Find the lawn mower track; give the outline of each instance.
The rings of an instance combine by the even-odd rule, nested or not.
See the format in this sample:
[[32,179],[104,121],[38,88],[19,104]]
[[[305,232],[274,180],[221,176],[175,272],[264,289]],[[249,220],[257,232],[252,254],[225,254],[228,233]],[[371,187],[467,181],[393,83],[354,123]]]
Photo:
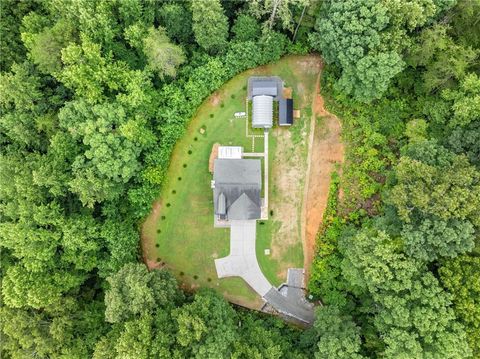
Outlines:
[[[331,177],[331,174],[335,168],[336,163],[343,163],[344,153],[344,147],[341,141],[341,124],[339,119],[324,108],[324,102],[321,92],[320,82],[321,72],[320,72],[317,79],[315,95],[312,104],[312,113],[308,155],[308,164],[304,194],[303,211],[302,215],[304,228],[302,232],[302,239],[304,251],[304,267],[306,274],[305,278],[308,280],[311,266],[315,253],[316,237],[323,219],[323,215],[327,204]],[[317,122],[320,117],[321,119],[320,123]]]

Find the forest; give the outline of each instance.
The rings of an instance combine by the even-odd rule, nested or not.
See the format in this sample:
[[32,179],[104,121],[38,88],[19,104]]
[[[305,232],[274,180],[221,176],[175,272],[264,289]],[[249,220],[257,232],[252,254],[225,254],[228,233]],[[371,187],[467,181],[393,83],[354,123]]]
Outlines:
[[[0,0],[0,236],[1,262],[0,355],[4,358],[314,358],[337,359],[384,358],[480,358],[480,0],[184,0]],[[244,70],[277,61],[284,55],[315,53],[323,57],[322,91],[328,110],[341,118],[346,155],[344,166],[332,178],[328,205],[320,231],[308,289],[315,300],[320,302],[313,327],[302,330],[277,318],[233,306],[215,292],[205,289],[192,293],[182,291],[168,269],[148,271],[142,261],[139,245],[139,227],[161,189],[173,147],[201,102],[226,81]]]

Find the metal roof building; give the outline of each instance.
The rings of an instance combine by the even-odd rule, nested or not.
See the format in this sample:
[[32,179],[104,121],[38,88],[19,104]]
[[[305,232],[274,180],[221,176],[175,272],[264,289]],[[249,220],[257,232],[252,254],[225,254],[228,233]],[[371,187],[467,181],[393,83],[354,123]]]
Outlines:
[[282,96],[283,86],[283,82],[280,77],[276,76],[271,76],[267,77],[261,76],[253,76],[248,79],[248,99],[252,99],[256,96],[265,95],[272,96],[276,100]]
[[279,102],[279,125],[282,126],[289,126],[293,124],[293,99],[280,99]]
[[260,196],[261,188],[261,161],[253,159],[216,159],[214,165],[214,190],[213,188],[215,214],[221,219],[234,220],[242,220],[259,219],[261,216],[261,200]]
[[253,96],[252,111],[252,128],[271,128],[273,124],[273,97],[266,95]]

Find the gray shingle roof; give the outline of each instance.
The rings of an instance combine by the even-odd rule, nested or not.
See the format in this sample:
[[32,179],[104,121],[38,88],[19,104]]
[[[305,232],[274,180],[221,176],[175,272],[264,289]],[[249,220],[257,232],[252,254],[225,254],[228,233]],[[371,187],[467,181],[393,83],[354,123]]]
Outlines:
[[226,212],[228,219],[236,219],[240,220],[260,218],[261,210],[261,201],[260,197],[261,187],[261,164],[260,160],[247,159],[216,159],[214,163],[214,179],[215,183],[214,194],[214,204],[215,214],[219,215],[223,215],[223,197],[225,197]]

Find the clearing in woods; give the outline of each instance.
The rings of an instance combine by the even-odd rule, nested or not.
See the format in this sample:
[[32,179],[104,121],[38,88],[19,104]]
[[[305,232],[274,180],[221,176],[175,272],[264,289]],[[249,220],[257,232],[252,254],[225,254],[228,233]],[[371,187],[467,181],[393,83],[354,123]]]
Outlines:
[[[213,200],[210,185],[211,175],[208,169],[210,152],[215,143],[244,146],[246,152],[263,152],[263,138],[248,138],[245,132],[246,118],[234,118],[233,113],[246,111],[246,87],[248,77],[255,75],[279,75],[293,91],[294,108],[300,110],[301,115],[290,128],[273,127],[269,137],[269,221],[257,221],[257,235],[256,250],[260,267],[269,281],[276,286],[286,281],[287,268],[308,265],[314,249],[306,242],[316,236],[306,236],[306,230],[316,231],[320,223],[305,218],[320,218],[326,202],[332,166],[329,159],[320,171],[312,161],[325,162],[322,158],[335,159],[339,155],[331,153],[330,145],[336,146],[340,140],[338,136],[333,136],[328,144],[321,145],[323,139],[328,138],[331,133],[339,133],[339,129],[332,129],[328,121],[322,122],[328,127],[327,135],[319,135],[322,129],[316,129],[318,112],[318,83],[322,60],[317,56],[288,56],[275,63],[247,71],[230,80],[202,104],[190,122],[183,138],[176,144],[160,197],[153,205],[151,213],[142,226],[142,247],[145,263],[151,268],[167,267],[173,272],[184,288],[188,290],[200,287],[210,287],[216,289],[232,302],[257,310],[263,304],[258,295],[240,278],[227,278],[218,280],[213,259],[229,255],[229,229],[213,228]],[[270,249],[270,255],[265,255],[265,249]]]

